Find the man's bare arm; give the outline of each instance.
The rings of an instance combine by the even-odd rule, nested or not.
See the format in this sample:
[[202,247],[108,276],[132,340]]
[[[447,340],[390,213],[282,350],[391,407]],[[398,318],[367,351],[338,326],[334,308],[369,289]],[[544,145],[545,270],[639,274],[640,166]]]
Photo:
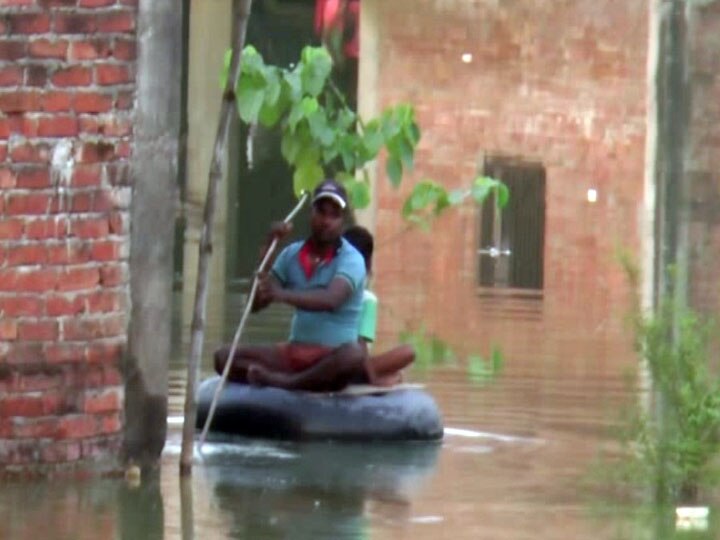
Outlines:
[[268,294],[274,301],[285,303],[302,310],[311,311],[332,311],[338,308],[349,298],[352,293],[352,289],[350,284],[346,279],[339,277],[335,277],[328,286],[329,287],[304,291],[299,291],[284,289],[274,279],[274,284],[268,280],[268,292],[262,294]]
[[[251,310],[253,313],[261,310],[268,306],[273,300],[267,293],[267,287],[263,287],[263,282],[273,278],[275,287],[281,287],[278,281],[268,273],[268,269],[272,268],[275,259],[278,253],[277,248],[270,256],[265,266],[265,271],[258,277],[259,283]],[[262,261],[268,253],[270,247],[275,239],[279,242],[289,234],[292,230],[292,223],[278,222],[274,222],[271,226],[266,242],[260,252],[260,260]]]
[[[259,281],[258,287],[251,310],[254,313],[262,310],[271,304],[274,300],[272,296],[269,292],[269,288],[276,288],[281,289],[282,287],[276,278],[271,274],[266,274],[258,277]],[[269,286],[267,282],[273,282]]]

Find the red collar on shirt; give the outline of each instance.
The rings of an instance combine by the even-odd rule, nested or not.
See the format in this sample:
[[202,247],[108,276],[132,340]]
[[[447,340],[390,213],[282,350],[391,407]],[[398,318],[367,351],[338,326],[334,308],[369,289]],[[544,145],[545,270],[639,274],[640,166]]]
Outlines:
[[305,274],[307,279],[311,277],[315,269],[322,264],[325,264],[331,262],[337,253],[342,242],[340,242],[335,246],[328,247],[324,252],[319,255],[319,259],[317,259],[317,264],[313,264],[313,254],[317,257],[317,253],[314,252],[310,244],[310,240],[307,240],[303,245],[298,253],[299,263]]

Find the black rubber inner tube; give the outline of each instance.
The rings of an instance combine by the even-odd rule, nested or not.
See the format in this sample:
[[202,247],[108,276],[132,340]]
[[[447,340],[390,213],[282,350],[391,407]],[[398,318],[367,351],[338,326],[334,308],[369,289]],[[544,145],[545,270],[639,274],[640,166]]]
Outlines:
[[[440,412],[433,398],[424,390],[415,388],[391,390],[385,393],[368,395],[319,394],[288,391],[276,388],[262,388],[236,383],[227,383],[221,394],[210,430],[212,432],[261,438],[287,440],[424,441],[442,439],[443,425]],[[196,427],[202,430],[219,377],[212,377],[201,384],[198,393],[198,410]]]

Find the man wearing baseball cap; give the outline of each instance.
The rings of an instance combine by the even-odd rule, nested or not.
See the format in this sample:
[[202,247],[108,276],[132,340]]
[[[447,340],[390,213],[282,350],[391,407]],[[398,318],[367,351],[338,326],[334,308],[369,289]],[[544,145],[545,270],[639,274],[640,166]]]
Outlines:
[[[305,240],[292,243],[280,252],[268,275],[261,276],[253,311],[261,310],[273,302],[285,303],[295,308],[288,342],[266,346],[241,346],[235,353],[230,373],[231,380],[289,388],[312,390],[324,390],[342,386],[344,375],[362,370],[365,355],[358,343],[358,325],[366,275],[365,264],[362,256],[342,235],[348,204],[347,194],[343,186],[333,180],[325,180],[313,191],[310,223],[311,235]],[[273,224],[268,243],[274,238],[282,239],[291,231],[290,223]],[[230,348],[224,347],[215,352],[215,370],[221,373],[227,360]]]

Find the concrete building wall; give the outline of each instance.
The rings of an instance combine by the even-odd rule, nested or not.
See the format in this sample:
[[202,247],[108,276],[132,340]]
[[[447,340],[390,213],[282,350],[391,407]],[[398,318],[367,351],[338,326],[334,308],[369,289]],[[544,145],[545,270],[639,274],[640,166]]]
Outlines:
[[[378,61],[377,73],[361,66],[360,109],[374,102],[377,108],[405,100],[415,104],[423,134],[413,175],[398,193],[389,187],[382,164],[378,169],[376,206],[373,213],[378,246],[375,266],[376,286],[383,309],[379,320],[384,343],[394,342],[400,329],[424,325],[462,351],[486,352],[492,342],[500,344],[508,356],[507,370],[518,372],[561,372],[569,376],[587,376],[618,369],[631,356],[624,325],[628,295],[626,276],[615,255],[621,247],[641,258],[639,233],[642,213],[646,120],[646,84],[648,37],[648,4],[642,1],[620,2],[589,0],[539,3],[521,0],[514,2],[428,0],[364,1],[361,47],[372,46],[369,57]],[[419,232],[399,233],[403,227],[399,210],[413,180],[430,177],[452,188],[467,186],[484,155],[506,155],[542,163],[547,173],[544,260],[545,282],[541,298],[519,298],[477,288],[478,211],[470,204],[438,220],[430,234]],[[363,72],[379,82],[375,90],[363,86]],[[588,203],[587,190],[597,189],[597,203]],[[467,53],[473,56],[468,64],[461,60]]]
[[[189,36],[187,170],[184,210],[187,222],[185,233],[183,273],[182,321],[184,328],[191,325],[197,281],[198,263],[203,210],[207,191],[210,165],[220,109],[222,91],[219,81],[224,54],[231,44],[232,18],[232,0],[208,0],[200,2],[191,2]],[[220,248],[213,250],[210,268],[208,321],[212,321],[205,336],[206,343],[212,348],[223,340],[222,330],[225,307],[225,245],[227,235],[235,232],[227,230],[227,195],[228,191],[227,164],[223,165],[224,176],[220,184],[213,232],[214,244]]]
[[128,314],[130,171],[135,83],[137,0],[73,0],[69,1],[5,0],[0,7],[0,472],[10,474],[41,463],[53,464],[58,471],[65,464],[88,462],[102,463],[115,456],[121,443],[123,391],[120,363],[126,340]]
[[705,314],[716,318],[720,307],[720,175],[720,1],[690,3],[687,9],[688,25],[688,54],[687,77],[689,88],[688,141],[685,155],[685,173],[689,188],[687,204],[688,276],[688,300],[691,306]]

